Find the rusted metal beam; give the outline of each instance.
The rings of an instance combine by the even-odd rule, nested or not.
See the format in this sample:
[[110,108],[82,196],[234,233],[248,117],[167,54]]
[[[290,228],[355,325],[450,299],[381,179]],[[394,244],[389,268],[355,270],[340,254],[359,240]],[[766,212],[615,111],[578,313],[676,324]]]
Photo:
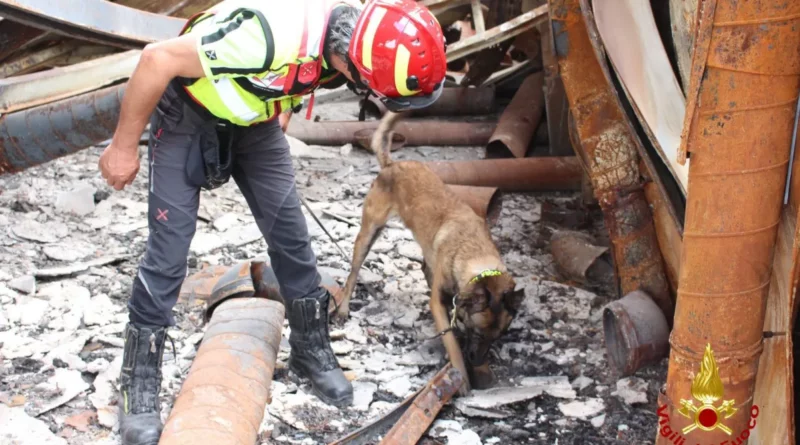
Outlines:
[[[702,435],[703,442],[717,443],[739,437],[749,426],[757,371],[764,344],[765,313],[790,152],[793,126],[800,81],[800,3],[771,0],[755,2],[721,2],[708,0],[700,2],[680,153],[692,155],[689,170],[690,193],[687,198],[685,227],[675,323],[670,339],[671,349],[664,402],[670,419],[681,419],[682,399],[696,405],[694,378],[707,362],[703,352],[709,343],[719,367],[717,382],[725,391],[718,403],[728,400],[737,411],[723,421],[732,435],[718,428],[685,435],[689,441]],[[773,442],[766,440],[762,443],[788,443],[788,434],[776,435]],[[658,436],[656,444],[672,443],[666,438]],[[788,419],[783,419],[781,433],[787,431]]]
[[513,98],[500,117],[497,127],[486,148],[486,158],[510,157],[524,158],[541,119],[544,109],[543,85],[544,73],[538,72],[527,77],[517,91]]
[[448,362],[431,380],[426,386],[407,398],[395,408],[372,423],[361,428],[340,439],[330,443],[329,445],[362,445],[375,444],[382,437],[380,444],[387,445],[411,445],[416,444],[435,419],[439,411],[450,400],[460,387],[465,377]]
[[502,191],[578,190],[581,182],[582,170],[579,161],[574,157],[533,157],[517,159],[512,158],[465,161],[431,161],[425,163],[447,184],[486,187],[496,187]]
[[[665,263],[665,272],[668,278],[672,296],[677,291],[682,243],[684,203],[680,189],[673,177],[664,166],[658,171],[655,162],[660,162],[657,152],[646,149],[630,119],[624,119],[624,123],[639,155],[638,168],[644,182],[645,195],[653,211],[654,224],[659,246]],[[614,80],[597,27],[595,23],[591,6],[587,0],[581,0],[581,9],[594,53],[608,85],[614,84]],[[609,98],[620,110],[624,110],[623,103],[624,94],[612,88]],[[577,146],[573,141],[573,147]]]
[[46,66],[54,60],[59,58],[76,50],[81,45],[77,42],[67,41],[44,47],[39,50],[23,54],[17,57],[8,60],[0,66],[0,78],[7,78],[12,76],[24,74],[28,72],[36,70]]
[[549,138],[549,155],[554,156],[562,156],[574,154],[574,150],[570,142],[568,129],[569,115],[569,106],[558,66],[558,61],[556,57],[552,29],[548,23],[541,26],[540,48],[545,76],[544,81],[544,98],[546,118]]
[[255,444],[266,407],[270,401],[270,387],[280,344],[284,315],[284,306],[278,302],[262,298],[235,298],[224,301],[214,312],[192,365],[177,397],[158,443],[166,445],[194,443],[238,444]]
[[652,296],[668,320],[672,319],[674,308],[654,228],[652,213],[645,197],[634,138],[626,119],[598,63],[583,20],[579,0],[550,0],[551,24],[560,71],[580,142],[579,147],[575,147],[591,180],[595,195],[603,211],[612,249],[618,283],[618,294],[624,295],[640,289]]
[[[495,108],[495,89],[491,87],[446,87],[439,99],[428,107],[411,111],[413,116],[447,116],[470,115],[480,115],[492,113]],[[383,116],[387,110],[381,101],[371,95],[366,103],[362,101],[361,104],[368,107],[367,113],[377,116]]]
[[0,175],[21,171],[97,144],[111,137],[116,126],[125,84],[111,87],[37,107],[5,115],[0,118]]
[[448,185],[448,188],[458,196],[458,198],[468,204],[478,215],[486,220],[490,225],[494,225],[497,221],[500,215],[502,208],[502,193],[495,187],[481,187],[457,185]]
[[[394,131],[405,138],[405,145],[412,146],[426,145],[431,146],[443,145],[452,146],[479,146],[487,143],[496,126],[495,122],[452,122],[437,120],[405,120],[398,123]],[[287,130],[287,135],[294,137],[308,144],[327,145],[339,145],[358,142],[356,135],[360,130],[376,130],[380,121],[332,121],[310,122],[300,119],[292,119]]]
[[31,41],[45,34],[45,31],[35,28],[10,20],[2,20],[0,23],[0,63],[17,51],[24,47]]
[[477,33],[473,36],[459,41],[448,47],[446,52],[447,62],[451,62],[463,57],[494,45],[521,34],[543,22],[547,19],[548,11],[548,6],[544,5],[537,8],[481,33]]
[[100,88],[129,77],[135,68],[140,56],[140,50],[131,50],[123,53],[116,54],[90,61],[36,73],[0,80],[0,115],[73,96]]
[[73,0],[67,8],[62,3],[49,0],[0,0],[0,15],[27,25],[67,36],[128,49],[140,48],[148,43],[165,40],[178,35],[187,20],[148,12],[101,0]]

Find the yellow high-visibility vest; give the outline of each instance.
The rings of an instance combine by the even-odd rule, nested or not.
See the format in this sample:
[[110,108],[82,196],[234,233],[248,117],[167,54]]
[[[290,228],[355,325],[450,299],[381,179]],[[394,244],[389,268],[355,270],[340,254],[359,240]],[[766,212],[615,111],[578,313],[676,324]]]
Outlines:
[[322,56],[323,44],[329,18],[335,7],[344,5],[360,7],[360,3],[349,0],[297,0],[282,2],[259,0],[226,0],[190,18],[181,34],[190,33],[197,36],[197,47],[205,77],[197,79],[181,79],[182,86],[191,98],[216,117],[240,126],[247,126],[273,119],[282,112],[302,104],[305,95],[341,74],[328,65]]

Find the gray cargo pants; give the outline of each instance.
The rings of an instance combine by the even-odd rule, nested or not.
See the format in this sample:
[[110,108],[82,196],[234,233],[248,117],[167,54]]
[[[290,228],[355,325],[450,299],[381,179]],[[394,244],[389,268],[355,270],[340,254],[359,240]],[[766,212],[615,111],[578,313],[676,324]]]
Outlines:
[[[187,254],[196,229],[200,186],[191,182],[186,172],[187,157],[196,144],[198,129],[216,123],[199,116],[170,86],[161,99],[151,119],[148,162],[149,178],[148,212],[149,234],[145,253],[133,283],[132,293],[128,304],[131,322],[140,325],[171,326],[175,324],[172,310],[187,272]],[[244,196],[268,247],[267,253],[278,280],[281,292],[288,305],[291,301],[320,291],[320,281],[306,223],[297,193],[289,145],[277,120],[249,127],[237,127],[233,147],[235,163],[232,176]]]

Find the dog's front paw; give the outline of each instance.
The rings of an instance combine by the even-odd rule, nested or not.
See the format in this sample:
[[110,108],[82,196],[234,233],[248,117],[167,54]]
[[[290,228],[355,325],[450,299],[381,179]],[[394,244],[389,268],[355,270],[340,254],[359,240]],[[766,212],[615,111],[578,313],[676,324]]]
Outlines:
[[343,304],[338,307],[334,314],[332,318],[333,318],[334,322],[342,324],[346,322],[349,317],[349,304]]

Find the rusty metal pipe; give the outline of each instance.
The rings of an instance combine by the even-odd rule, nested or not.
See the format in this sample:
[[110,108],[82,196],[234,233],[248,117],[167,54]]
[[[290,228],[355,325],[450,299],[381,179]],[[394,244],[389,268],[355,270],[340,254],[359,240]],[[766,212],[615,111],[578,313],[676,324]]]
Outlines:
[[214,312],[191,368],[183,384],[163,430],[159,444],[168,445],[207,443],[238,445],[255,443],[265,410],[270,400],[270,388],[280,343],[284,316],[284,306],[278,302],[261,298],[234,298],[222,302]]
[[651,298],[644,291],[637,290],[616,301],[611,302],[604,308],[603,315],[604,338],[610,365],[621,376],[633,375],[641,367],[660,361],[669,351],[669,327],[663,313]]
[[[724,393],[716,405],[730,399],[737,412],[723,421],[732,435],[720,429],[687,434],[688,441],[701,437],[705,444],[736,440],[748,428],[758,366],[763,347],[766,301],[773,270],[773,258],[790,153],[793,125],[800,82],[800,3],[771,0],[752,2],[719,2],[706,0],[700,4],[687,101],[687,109],[679,153],[690,153],[689,185],[675,322],[670,340],[671,348],[665,398],[669,418],[685,420],[679,412],[684,398],[697,406],[693,382],[704,361],[704,351],[709,344],[717,363]],[[672,443],[660,435],[656,444]]]
[[486,148],[486,158],[492,158],[512,157],[521,158],[525,157],[540,121],[544,110],[544,72],[540,71],[529,76],[525,79],[500,117],[498,124]]
[[580,144],[574,147],[591,180],[594,192],[603,212],[611,243],[619,294],[624,295],[639,289],[646,291],[657,303],[668,320],[672,319],[674,308],[656,235],[652,212],[645,198],[639,165],[639,157],[632,132],[595,55],[582,15],[579,0],[550,0],[551,22],[555,46],[555,51]]
[[496,187],[503,191],[515,191],[576,190],[580,189],[582,171],[579,161],[574,157],[533,157],[517,159],[512,158],[464,161],[433,161],[425,163],[447,184],[486,187]]
[[0,118],[0,174],[17,172],[67,155],[97,144],[111,137],[116,126],[125,85],[117,85],[97,91],[6,115]]
[[[445,116],[468,115],[480,115],[492,113],[495,108],[495,87],[446,87],[437,101],[425,108],[413,110],[411,116]],[[362,100],[360,104],[367,107],[367,112],[375,116],[383,116],[387,110],[384,104],[373,95],[366,102]]]
[[457,185],[448,185],[448,188],[473,209],[479,216],[483,218],[491,225],[495,224],[500,215],[502,208],[502,193],[495,187],[480,187]]
[[[479,146],[487,143],[496,126],[495,122],[451,122],[430,119],[432,120],[405,120],[398,123],[394,130],[405,138],[405,145],[410,146]],[[355,133],[364,130],[376,130],[380,121],[336,121],[308,122],[302,119],[292,119],[287,130],[287,135],[294,137],[308,144],[323,145],[341,145],[349,143],[359,143]]]

